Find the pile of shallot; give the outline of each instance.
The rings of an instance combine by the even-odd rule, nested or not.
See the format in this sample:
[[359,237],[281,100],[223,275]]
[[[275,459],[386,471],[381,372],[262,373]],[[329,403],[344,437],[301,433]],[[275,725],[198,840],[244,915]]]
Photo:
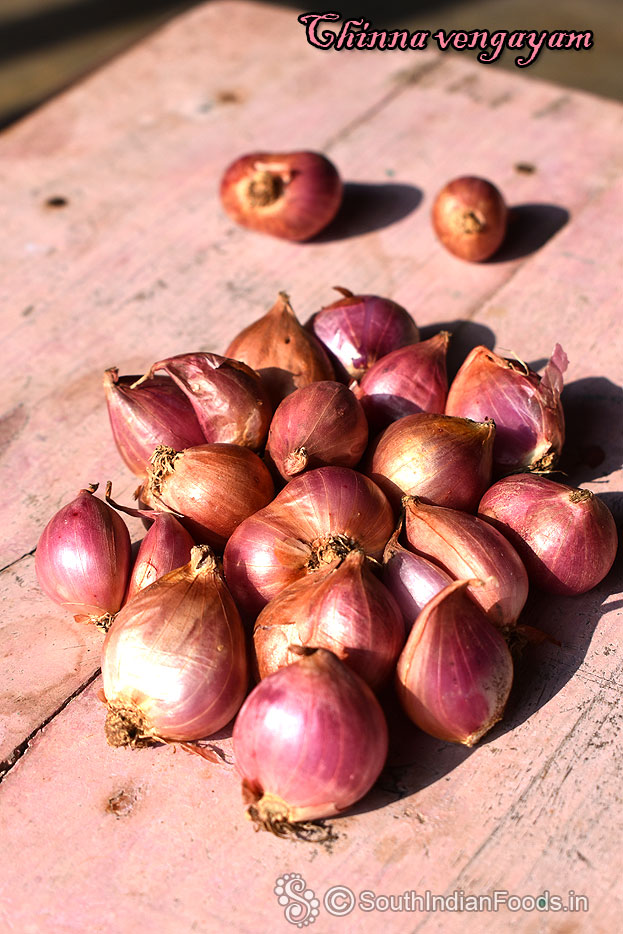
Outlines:
[[[109,485],[102,500],[90,486],[57,513],[43,531],[36,553],[37,578],[46,594],[81,620],[91,620],[106,630],[102,658],[106,737],[112,745],[201,741],[233,721],[234,753],[248,814],[260,826],[283,834],[299,823],[341,813],[369,791],[385,765],[389,731],[378,695],[394,686],[404,711],[420,729],[440,739],[472,746],[502,718],[513,680],[512,643],[530,586],[561,594],[581,594],[602,581],[613,563],[618,539],[612,515],[597,495],[551,480],[566,432],[560,398],[568,358],[558,344],[541,375],[482,346],[471,351],[448,389],[445,357],[451,335],[443,331],[422,342],[411,315],[392,300],[339,289],[340,297],[300,324],[284,292],[267,313],[234,337],[224,354],[192,352],[156,361],[143,376],[120,376],[116,368],[105,371],[104,384],[113,436],[123,461],[139,480],[136,505],[117,505]],[[140,517],[148,528],[134,559],[123,512]]]

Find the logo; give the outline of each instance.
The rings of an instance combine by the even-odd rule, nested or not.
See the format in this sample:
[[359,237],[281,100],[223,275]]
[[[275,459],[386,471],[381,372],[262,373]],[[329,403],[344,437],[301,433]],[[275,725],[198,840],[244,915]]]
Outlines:
[[276,880],[274,891],[279,903],[284,909],[284,916],[288,922],[300,928],[313,924],[318,916],[320,903],[312,890],[307,888],[305,881],[299,873],[283,874]]

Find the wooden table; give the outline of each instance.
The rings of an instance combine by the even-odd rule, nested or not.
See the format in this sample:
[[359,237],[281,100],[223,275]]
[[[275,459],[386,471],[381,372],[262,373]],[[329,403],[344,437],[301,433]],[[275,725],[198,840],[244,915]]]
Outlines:
[[[112,480],[116,499],[128,502],[133,485],[113,446],[100,384],[105,367],[141,374],[153,360],[187,350],[223,350],[236,331],[271,306],[278,289],[287,289],[302,320],[330,299],[333,284],[390,296],[411,310],[426,335],[448,324],[454,332],[453,369],[471,346],[483,342],[541,365],[558,340],[571,359],[564,398],[569,427],[566,461],[570,481],[598,491],[622,520],[621,161],[621,106],[477,65],[468,54],[451,57],[434,52],[323,52],[309,47],[294,12],[229,0],[218,0],[186,15],[0,137],[3,373],[0,477],[2,521],[0,655],[0,761],[6,774],[0,788],[0,915],[4,930],[32,934],[291,930],[274,890],[283,874],[299,873],[320,904],[314,931],[481,931],[613,931],[623,911],[620,774],[622,739],[621,561],[599,588],[578,599],[532,598],[525,619],[559,638],[526,654],[505,722],[471,752],[412,733],[370,795],[334,826],[333,846],[284,841],[255,831],[244,817],[228,731],[215,740],[227,760],[220,767],[170,747],[130,750],[107,747],[98,692],[100,633],[75,623],[38,593],[33,550],[46,520],[88,482]],[[233,227],[219,208],[216,186],[223,167],[238,154],[255,149],[321,149],[335,161],[348,183],[346,215],[312,244],[288,244]],[[454,259],[435,242],[428,219],[432,197],[447,179],[470,172],[494,179],[516,210],[510,244],[495,262],[474,266]],[[416,912],[355,907],[348,917],[331,916],[329,890],[338,885],[383,896],[417,893],[487,895],[497,890],[518,896],[585,894],[591,911]],[[348,907],[347,893],[336,890],[332,910]]]

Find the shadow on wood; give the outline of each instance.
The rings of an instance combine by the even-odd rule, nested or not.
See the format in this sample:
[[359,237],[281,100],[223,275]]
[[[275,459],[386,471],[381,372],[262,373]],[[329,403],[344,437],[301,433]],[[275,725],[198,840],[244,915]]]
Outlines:
[[[420,333],[420,341],[426,340],[443,330],[449,331],[452,336],[449,345],[447,359],[448,383],[450,384],[459,368],[473,348],[483,345],[492,350],[496,343],[496,334],[487,326],[470,320],[455,320],[422,327]],[[417,321],[417,309],[414,313]]]
[[564,208],[551,204],[530,204],[513,205],[510,210],[507,233],[503,244],[496,254],[486,262],[491,263],[507,262],[528,256],[544,246],[570,220],[570,213]]
[[623,459],[623,441],[620,428],[623,424],[623,389],[605,377],[585,377],[565,386],[561,397],[566,420],[566,439],[559,467],[568,475],[562,481],[574,486],[605,477],[620,469]]
[[346,182],[344,186],[343,202],[335,219],[325,230],[310,242],[323,243],[350,238],[384,228],[404,218],[418,207],[422,199],[422,192],[416,187],[408,184],[392,183],[362,183]]

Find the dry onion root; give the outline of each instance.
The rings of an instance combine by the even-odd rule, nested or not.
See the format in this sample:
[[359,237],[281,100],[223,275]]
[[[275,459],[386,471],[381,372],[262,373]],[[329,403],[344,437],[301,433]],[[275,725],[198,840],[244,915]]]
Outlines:
[[357,547],[376,559],[380,559],[384,546],[392,531],[394,522],[391,506],[380,488],[368,478],[351,469],[342,467],[326,467],[306,472],[291,480],[270,504],[244,521],[230,537],[224,552],[224,565],[227,582],[242,612],[254,618],[266,603],[287,586],[311,571],[330,563]]

